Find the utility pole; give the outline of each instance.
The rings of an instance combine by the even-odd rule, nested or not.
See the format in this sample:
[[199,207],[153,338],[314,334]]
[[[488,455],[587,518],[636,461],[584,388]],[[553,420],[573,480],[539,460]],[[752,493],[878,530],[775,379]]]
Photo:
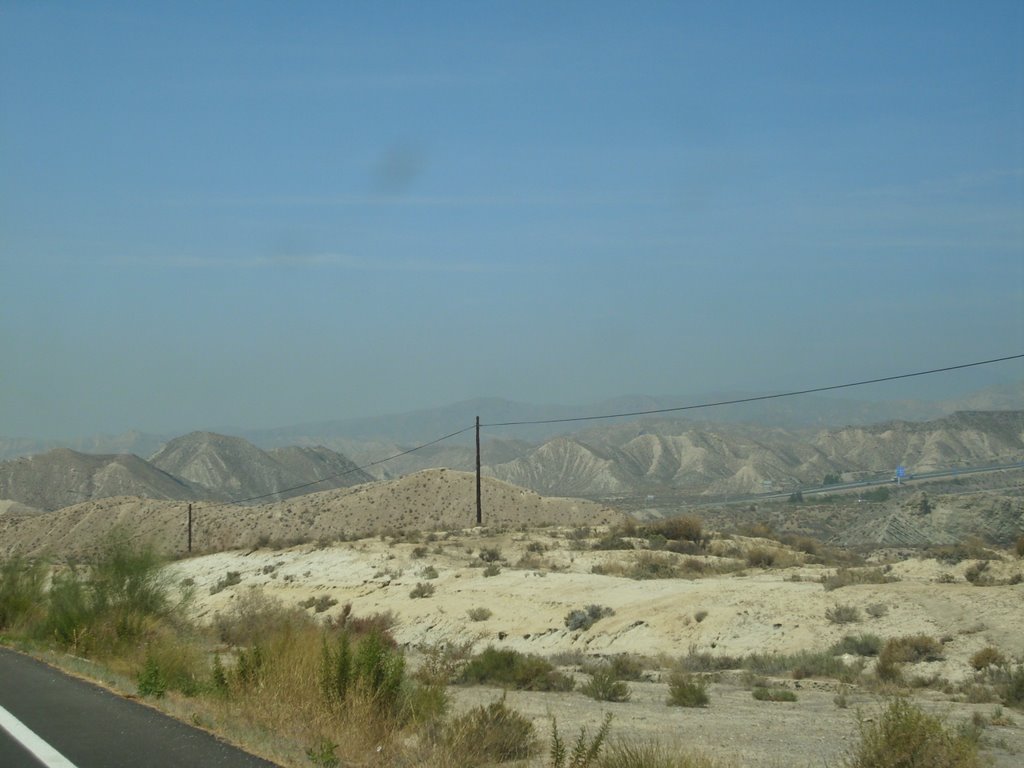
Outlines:
[[188,503],[188,522],[187,545],[187,549],[188,553],[192,553],[192,525],[193,521],[192,510],[192,503]]
[[481,485],[481,465],[480,442],[480,419],[477,415],[475,424],[476,446],[476,522],[478,526],[482,525]]

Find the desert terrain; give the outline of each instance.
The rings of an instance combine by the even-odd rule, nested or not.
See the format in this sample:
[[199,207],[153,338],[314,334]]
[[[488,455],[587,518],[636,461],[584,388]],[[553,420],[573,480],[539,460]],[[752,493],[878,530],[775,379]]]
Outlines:
[[[169,584],[189,595],[189,618],[211,627],[256,599],[299,608],[321,622],[338,621],[340,616],[384,617],[413,669],[445,654],[453,672],[448,690],[455,715],[502,699],[531,721],[543,745],[555,715],[563,736],[597,729],[606,713],[611,713],[613,739],[657,741],[704,753],[724,766],[840,766],[859,737],[858,721],[873,721],[894,695],[906,695],[956,729],[973,729],[984,756],[999,768],[1019,765],[1024,751],[1024,712],[1001,705],[994,669],[978,665],[979,652],[995,650],[1005,670],[1024,660],[1024,563],[1014,547],[1024,528],[1020,469],[821,496],[817,500],[697,505],[647,497],[621,502],[549,497],[486,476],[482,483],[484,526],[475,526],[475,482],[472,474],[434,468],[389,481],[377,481],[253,505],[193,501],[192,553],[187,551],[188,501],[120,496],[92,500],[46,512],[13,501],[0,507],[0,556],[44,557],[58,566],[90,560],[118,530],[172,559],[165,572]],[[492,685],[455,684],[459,665],[490,646],[541,656],[577,682],[573,691],[503,690]],[[921,636],[933,646],[926,659],[900,663],[899,681],[879,679],[877,652],[849,650],[853,637],[886,642]],[[582,691],[597,668],[619,660],[636,672],[625,681],[628,701],[597,700]],[[710,702],[702,707],[668,706],[671,674],[681,668],[705,683]],[[157,704],[194,720],[187,700],[172,695]],[[793,701],[758,701],[758,690],[784,691]],[[303,758],[269,751],[264,754],[287,765],[303,765]],[[679,518],[690,521],[687,536],[670,533]],[[590,612],[593,620],[582,625],[571,618]],[[545,765],[541,751],[529,764]]]
[[[195,611],[201,621],[212,621],[255,590],[289,605],[331,604],[321,615],[330,618],[350,603],[352,615],[393,614],[393,634],[414,660],[425,648],[471,643],[477,652],[489,645],[545,656],[584,682],[586,664],[621,656],[642,658],[643,678],[629,683],[630,701],[619,703],[595,701],[578,692],[508,692],[507,702],[532,719],[539,733],[545,733],[552,713],[571,734],[581,727],[596,728],[605,712],[613,712],[613,732],[620,736],[676,741],[741,766],[837,765],[857,737],[857,712],[871,718],[891,692],[868,684],[871,660],[863,670],[865,684],[782,672],[767,676],[773,684],[795,692],[796,702],[761,702],[751,696],[750,672],[731,670],[710,673],[710,706],[696,709],[666,706],[666,671],[675,658],[706,654],[719,657],[825,651],[850,633],[870,633],[885,638],[924,634],[941,641],[942,659],[910,665],[904,675],[920,679],[914,699],[956,724],[992,713],[996,703],[970,701],[971,682],[979,676],[969,662],[975,653],[991,645],[1011,658],[1024,658],[1024,560],[993,552],[988,572],[992,586],[977,586],[966,579],[974,559],[953,563],[920,556],[886,557],[886,584],[854,584],[827,591],[820,580],[836,570],[770,539],[735,536],[711,539],[701,560],[737,567],[732,572],[698,578],[639,579],[594,573],[642,558],[644,550],[593,550],[608,529],[521,526],[515,529],[474,528],[427,535],[379,536],[342,543],[220,552],[182,560],[169,567],[174,579],[195,585]],[[1011,723],[986,730],[986,751],[998,767],[1018,765],[1024,750],[1024,715],[1013,713]],[[499,688],[451,686],[457,711],[501,698]],[[585,630],[570,630],[565,623],[569,612],[595,604],[614,611]],[[757,547],[773,550],[784,567],[747,567],[744,554]],[[855,623],[835,624],[826,615],[837,604],[856,607],[862,618]],[[431,596],[416,599],[409,594],[421,583],[434,586]],[[485,607],[488,618],[474,622],[469,613]]]

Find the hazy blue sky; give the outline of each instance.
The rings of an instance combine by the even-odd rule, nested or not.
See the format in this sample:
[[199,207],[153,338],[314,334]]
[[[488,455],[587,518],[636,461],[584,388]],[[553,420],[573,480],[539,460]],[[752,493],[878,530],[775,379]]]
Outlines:
[[[179,430],[227,424],[255,427],[401,411],[485,395],[545,403],[585,403],[616,395],[810,387],[1024,352],[1024,3],[1012,2],[843,3],[27,2],[0,1],[0,435],[64,436],[129,429]],[[937,395],[1024,377],[1019,361],[980,371],[906,383],[895,396]],[[849,393],[869,400],[880,393],[867,388]]]

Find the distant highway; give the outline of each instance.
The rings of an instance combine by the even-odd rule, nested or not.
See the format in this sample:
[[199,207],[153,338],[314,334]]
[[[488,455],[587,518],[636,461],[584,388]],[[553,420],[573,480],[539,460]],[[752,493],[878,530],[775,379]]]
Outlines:
[[[794,493],[798,491],[805,496],[819,494],[826,494],[855,489],[894,485],[895,481],[891,474],[870,479],[847,483],[795,488],[791,488],[781,491],[749,495],[721,497],[713,500],[678,497],[671,499],[671,503],[681,507],[692,508],[702,508],[727,505],[756,503],[756,502],[790,497]],[[1024,461],[975,467],[942,469],[928,472],[919,472],[902,479],[901,484],[906,485],[928,480],[982,473],[1024,469]],[[623,501],[640,502],[644,497],[618,497],[616,498],[597,498],[597,500],[614,505]],[[667,498],[662,496],[647,505],[651,507],[666,506]]]
[[[928,472],[915,473],[902,479],[902,485],[923,480],[972,474],[1024,468],[1024,461],[1016,463],[965,468],[953,468]],[[843,483],[798,489],[805,495],[811,494],[828,493],[843,490],[875,486],[892,485],[895,481],[891,478],[879,478],[851,483]],[[794,490],[775,493],[758,495],[750,499],[765,499],[787,497],[791,496]]]
[[277,768],[274,764],[246,753],[219,740],[209,733],[184,724],[144,705],[122,698],[99,687],[67,675],[22,654],[0,648],[0,765],[4,768],[180,768],[198,766],[213,768]]

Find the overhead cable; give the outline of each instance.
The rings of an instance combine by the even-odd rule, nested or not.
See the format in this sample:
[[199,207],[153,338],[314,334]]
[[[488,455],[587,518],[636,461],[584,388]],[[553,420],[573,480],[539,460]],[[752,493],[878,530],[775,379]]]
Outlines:
[[986,365],[1016,359],[1024,358],[1024,353],[1009,356],[921,371],[840,384],[779,393],[667,408],[609,414],[562,418],[489,423],[481,424],[482,428],[550,424],[586,421],[677,412],[775,399],[848,388],[921,376]]

